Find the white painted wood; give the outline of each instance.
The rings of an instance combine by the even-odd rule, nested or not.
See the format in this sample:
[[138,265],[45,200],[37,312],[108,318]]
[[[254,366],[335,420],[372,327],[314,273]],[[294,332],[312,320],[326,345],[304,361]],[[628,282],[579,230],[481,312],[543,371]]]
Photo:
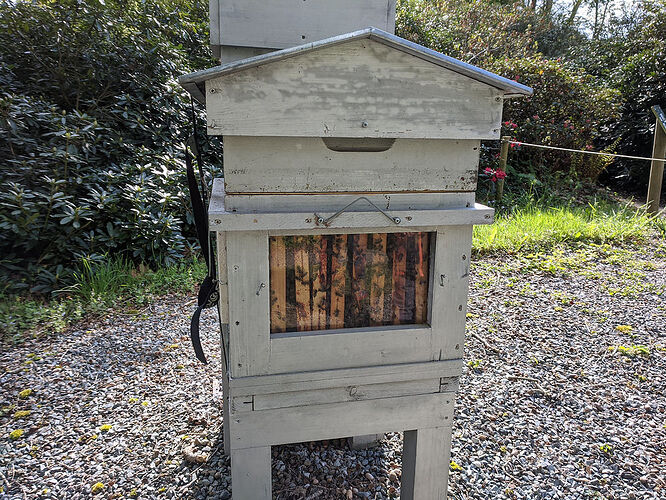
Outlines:
[[229,212],[254,213],[271,211],[275,213],[295,212],[305,210],[329,212],[334,211],[349,204],[360,196],[365,196],[374,204],[385,210],[418,210],[468,207],[474,205],[474,193],[380,193],[322,194],[285,194],[226,194],[222,210]]
[[269,301],[268,237],[265,231],[237,232],[227,234],[227,260],[229,296],[230,360],[230,372],[233,377],[256,375],[267,373],[269,354],[269,334],[270,330]]
[[223,399],[222,403],[223,433],[224,451],[225,455],[229,456],[230,450],[230,440],[228,420],[230,415],[229,408],[229,373],[228,346],[229,330],[228,319],[229,315],[228,294],[227,264],[226,253],[226,233],[222,232],[216,232],[217,259],[217,274],[219,291],[218,312],[220,320],[220,336],[222,375]]
[[268,231],[270,236],[287,236],[292,235],[296,236],[300,235],[315,234],[321,235],[328,234],[358,234],[375,233],[414,232],[433,232],[437,230],[439,226],[419,226],[415,227],[403,227],[397,232],[395,228],[389,227],[378,228],[369,227],[347,228],[324,228],[313,231],[310,229],[295,230],[297,229],[283,230],[272,230]]
[[454,393],[436,393],[369,400],[274,409],[239,413],[232,413],[231,442],[232,456],[234,449],[326,439],[344,438],[350,435],[357,435],[392,432],[411,428],[450,427],[453,416]]
[[[339,233],[352,232],[377,232],[381,228],[388,228],[390,232],[423,231],[425,227],[458,225],[491,224],[494,210],[488,207],[478,204],[468,208],[455,208],[436,210],[395,210],[385,211],[386,215],[369,206],[366,202],[359,202],[336,217],[327,224],[319,222],[318,218],[325,220],[332,216],[334,212],[266,213],[257,213],[249,214],[208,212],[211,230],[232,232],[247,231],[309,230],[313,234],[323,234],[319,229],[335,230]],[[393,222],[385,215],[399,219],[400,223]]]
[[467,300],[468,292],[472,230],[472,226],[451,226],[437,230],[435,249],[433,287],[433,294],[431,310],[431,323],[433,331],[433,355],[438,359],[453,359],[462,357],[464,342]]
[[228,324],[229,320],[228,291],[228,277],[226,251],[226,232],[216,232],[217,258],[217,274],[219,293],[219,297],[218,308],[220,316],[220,324]]
[[356,368],[319,370],[237,378],[232,378],[229,383],[235,395],[250,395],[269,394],[277,392],[305,391],[363,384],[380,384],[388,382],[397,382],[417,380],[423,380],[440,377],[445,379],[459,377],[462,367],[462,359],[453,360],[418,363],[412,363]]
[[357,329],[327,330],[317,334],[310,334],[303,332],[297,335],[287,336],[272,335],[270,343],[270,373],[284,373],[315,370],[326,368],[332,369],[432,361],[432,335],[430,327],[417,325],[397,328],[382,327]]
[[224,139],[225,188],[228,193],[331,192],[360,191],[374,192],[417,191],[474,191],[476,187],[480,144],[478,140],[437,140],[397,139],[389,150],[377,152],[339,152],[328,149],[320,137],[255,137],[226,135]]
[[[260,410],[297,406],[313,405],[339,402],[368,400],[392,397],[433,393],[440,392],[440,378],[435,379],[394,382],[379,384],[357,384],[334,388],[292,392],[280,392],[272,394],[259,395],[253,396],[253,404],[251,409]],[[248,396],[238,396],[242,399]]]
[[404,437],[402,469],[401,494],[400,498],[404,500],[447,500],[447,490],[452,428],[448,427],[422,428],[406,431]]
[[[192,86],[202,85],[205,81],[218,77],[246,70],[322,49],[358,40],[368,39],[382,44],[440,67],[471,78],[501,91],[503,98],[519,97],[532,95],[533,89],[510,79],[500,76],[415,43],[374,27],[368,27],[363,29],[304,44],[297,46],[274,51],[270,53],[180,76],[178,80],[183,87],[192,93]],[[196,91],[193,96],[198,99],[203,98]]]
[[[228,378],[226,372],[222,375],[223,385],[222,417],[223,437],[223,450],[225,456],[230,456],[230,445],[231,441],[230,434],[230,429],[231,425],[230,422],[231,418],[230,405],[230,392]],[[226,366],[224,368],[226,371]]]
[[271,450],[270,446],[264,446],[252,448],[236,448],[232,450],[231,455],[232,490],[233,499],[238,500],[271,500],[272,496],[271,490],[272,484],[271,479]]
[[211,45],[220,45],[220,31],[219,0],[209,0],[209,39]]
[[370,137],[436,139],[499,139],[503,91],[376,41],[367,38],[328,46],[229,74],[213,77],[205,82],[209,135],[275,136],[277,130],[283,136],[318,137]]
[[211,43],[221,45],[233,45],[254,47],[285,48],[315,41],[339,34],[353,31],[371,26],[393,33],[395,29],[395,0],[337,0],[333,3],[329,0],[211,0],[219,5],[219,30],[216,43],[211,37]]

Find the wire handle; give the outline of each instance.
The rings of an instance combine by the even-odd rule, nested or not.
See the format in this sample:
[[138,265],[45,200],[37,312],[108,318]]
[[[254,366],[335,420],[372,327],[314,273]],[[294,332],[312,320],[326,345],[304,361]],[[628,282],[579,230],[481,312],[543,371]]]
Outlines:
[[316,213],[314,213],[316,224],[328,227],[333,220],[343,213],[349,208],[353,205],[362,200],[366,201],[368,203],[377,211],[384,215],[388,219],[392,222],[397,225],[401,223],[402,219],[399,217],[393,217],[388,213],[379,207],[366,197],[362,196],[354,200],[344,207],[329,217],[325,218],[321,216]]

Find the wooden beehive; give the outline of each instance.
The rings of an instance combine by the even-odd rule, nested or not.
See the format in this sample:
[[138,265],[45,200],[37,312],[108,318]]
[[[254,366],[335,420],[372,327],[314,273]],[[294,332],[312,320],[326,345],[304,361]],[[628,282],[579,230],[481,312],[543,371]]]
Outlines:
[[182,77],[180,83],[207,106],[208,134],[225,136],[225,179],[215,181],[209,212],[211,229],[217,232],[227,376],[225,382],[225,446],[231,451],[234,494],[244,498],[270,498],[270,446],[274,444],[405,430],[402,497],[408,499],[445,498],[453,404],[463,353],[472,225],[492,222],[493,210],[475,203],[480,140],[499,138],[503,98],[531,93],[531,89],[371,27],[360,31],[239,61]]
[[375,26],[393,34],[395,26],[395,0],[210,0],[209,5],[210,29],[210,42],[214,55],[224,63],[246,58],[280,49],[301,45],[370,26]]

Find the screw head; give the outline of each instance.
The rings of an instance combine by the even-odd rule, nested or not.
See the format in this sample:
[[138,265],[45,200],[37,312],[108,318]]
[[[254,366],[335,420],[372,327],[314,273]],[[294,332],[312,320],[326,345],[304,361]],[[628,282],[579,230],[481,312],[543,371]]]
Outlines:
[[402,222],[401,218],[397,217],[393,218],[393,219],[396,224],[400,224]]
[[367,128],[368,126],[368,122],[366,121],[362,121],[361,123],[361,127],[363,128]]
[[317,219],[317,223],[322,224],[324,223],[324,221],[323,217],[318,217]]

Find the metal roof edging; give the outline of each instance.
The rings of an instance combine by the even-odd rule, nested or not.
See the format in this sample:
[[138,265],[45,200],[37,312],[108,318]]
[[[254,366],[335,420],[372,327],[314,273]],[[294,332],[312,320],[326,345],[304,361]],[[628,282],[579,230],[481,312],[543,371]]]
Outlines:
[[302,53],[359,39],[370,38],[391,47],[486,84],[503,91],[509,96],[524,96],[533,94],[531,88],[514,81],[427,48],[376,28],[371,27],[365,29],[297,46],[268,53],[180,76],[177,81],[196,98],[201,101],[204,97],[199,85],[212,78],[226,75],[296,56]]

